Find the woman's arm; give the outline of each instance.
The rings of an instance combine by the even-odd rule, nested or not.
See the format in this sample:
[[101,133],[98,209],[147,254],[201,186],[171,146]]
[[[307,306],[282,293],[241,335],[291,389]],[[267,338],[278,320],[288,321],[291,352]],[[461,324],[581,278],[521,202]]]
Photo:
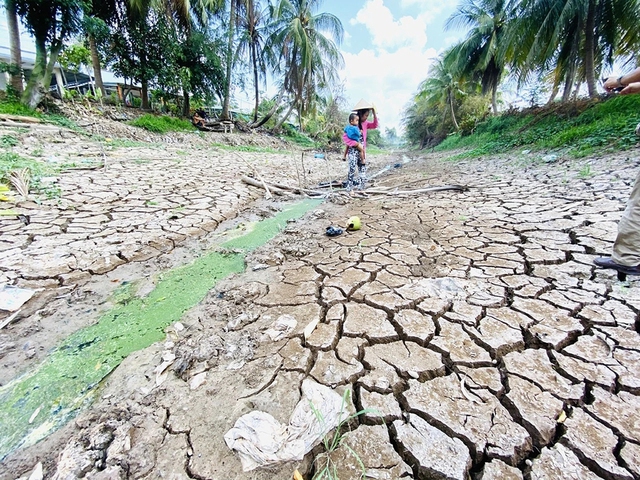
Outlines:
[[378,128],[379,123],[378,122],[378,118],[375,112],[375,110],[372,110],[372,112],[374,119],[373,121],[368,121],[365,123],[367,129],[374,129]]

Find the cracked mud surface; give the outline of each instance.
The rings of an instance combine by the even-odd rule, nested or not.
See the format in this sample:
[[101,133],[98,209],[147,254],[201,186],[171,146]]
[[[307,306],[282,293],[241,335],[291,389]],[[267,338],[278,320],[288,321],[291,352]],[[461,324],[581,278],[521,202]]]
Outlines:
[[[45,465],[45,477],[68,478],[289,479],[296,468],[310,479],[314,457],[323,451],[318,447],[302,461],[243,472],[237,454],[229,450],[222,437],[242,414],[261,409],[285,425],[301,397],[300,386],[307,377],[342,393],[349,388],[355,410],[372,409],[351,423],[342,447],[331,453],[341,480],[361,478],[358,462],[345,446],[355,450],[371,478],[500,479],[640,479],[640,344],[639,329],[640,285],[635,277],[620,283],[613,272],[594,268],[593,256],[609,254],[619,218],[640,165],[626,155],[544,164],[523,156],[452,162],[426,155],[377,179],[382,186],[468,184],[467,192],[440,192],[413,197],[375,196],[342,204],[328,201],[247,258],[247,271],[220,282],[204,301],[183,317],[184,331],[169,330],[167,340],[130,356],[109,377],[98,401],[72,423],[44,441],[4,460],[0,479],[27,476],[39,459]],[[236,201],[225,201],[225,180],[212,170],[210,178],[193,171],[193,202],[174,232],[158,219],[159,238],[199,235],[202,224],[210,220],[212,229],[231,215]],[[133,219],[144,218],[145,228],[154,228],[154,209],[147,211],[142,198],[134,215],[108,216],[104,222],[139,231]],[[171,177],[161,159],[121,176],[122,180],[159,175],[152,185]],[[332,238],[323,235],[327,225],[342,225],[351,214],[361,216],[363,229]],[[295,318],[295,328],[274,342],[265,332],[283,315]],[[228,198],[257,198],[258,191],[228,178]],[[168,351],[176,357],[168,378],[157,387],[155,370]],[[152,269],[143,255],[110,253],[112,261]],[[232,170],[243,166],[226,155],[211,161]],[[145,243],[146,230],[131,245],[162,251],[162,247]],[[320,319],[309,338],[302,335],[306,325]],[[592,176],[583,179],[578,172],[588,162]],[[92,265],[76,255],[70,267]],[[179,191],[157,192],[160,203]],[[154,253],[155,268],[171,263]],[[371,171],[384,164],[390,159],[374,159]],[[106,261],[95,260],[94,278]],[[18,353],[9,351],[2,360],[17,359]],[[215,210],[218,217],[200,216]]]

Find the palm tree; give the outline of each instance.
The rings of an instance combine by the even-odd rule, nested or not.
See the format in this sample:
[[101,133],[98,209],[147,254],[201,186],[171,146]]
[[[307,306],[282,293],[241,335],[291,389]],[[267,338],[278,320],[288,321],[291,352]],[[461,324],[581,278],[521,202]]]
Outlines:
[[259,80],[266,77],[266,65],[264,51],[265,40],[263,36],[266,27],[265,23],[266,19],[267,11],[261,9],[260,0],[241,0],[241,14],[238,18],[238,30],[240,37],[236,52],[236,58],[240,58],[248,55],[253,72],[253,79],[255,94],[255,103],[253,115],[253,123],[257,122],[259,102]]
[[586,81],[590,97],[597,96],[596,79],[604,66],[611,66],[614,57],[622,53],[626,55],[637,49],[640,36],[640,2],[636,0],[522,0],[518,4],[510,39],[518,41],[519,51],[513,58],[514,67],[518,70],[521,82],[525,80],[529,74],[551,71],[553,76],[554,98],[560,84],[564,82],[563,100],[568,100],[574,85]]
[[479,75],[483,94],[491,92],[493,113],[497,115],[497,89],[505,69],[506,61],[506,53],[509,45],[506,41],[506,28],[510,19],[510,14],[507,8],[507,0],[464,0],[457,10],[447,21],[446,28],[457,27],[470,27],[466,39],[452,49],[451,53],[457,60],[459,70],[468,76]]
[[11,63],[10,75],[11,81],[11,85],[17,95],[21,95],[23,91],[22,72],[21,47],[20,42],[20,35],[16,5],[16,0],[5,0],[10,45]]
[[230,6],[228,30],[227,35],[228,34],[226,56],[226,79],[223,104],[221,115],[221,120],[228,120],[230,117],[229,113],[232,77],[233,55],[233,49],[234,31],[236,20],[238,4],[238,0],[230,0]]
[[[344,32],[340,20],[334,15],[327,13],[315,13],[320,6],[322,0],[280,0],[273,12],[273,30],[267,42],[269,61],[276,74],[281,76],[283,90],[294,98],[288,112],[276,123],[275,130],[279,129],[295,107],[298,111],[299,121],[312,105],[317,91],[336,82],[338,69],[343,65],[344,61],[337,46],[342,40]],[[325,36],[324,31],[330,36]]]
[[464,94],[461,87],[464,82],[461,78],[460,72],[458,69],[457,59],[454,53],[455,49],[447,52],[430,67],[427,79],[421,83],[416,99],[416,103],[424,103],[431,109],[442,113],[442,119],[441,121],[443,128],[446,123],[447,116],[451,115],[451,121],[457,131],[459,127],[456,117],[457,98]]

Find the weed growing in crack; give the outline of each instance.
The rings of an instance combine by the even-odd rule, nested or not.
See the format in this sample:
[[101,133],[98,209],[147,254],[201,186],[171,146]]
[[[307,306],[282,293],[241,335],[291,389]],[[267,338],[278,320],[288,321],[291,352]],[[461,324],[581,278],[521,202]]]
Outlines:
[[[350,389],[346,389],[342,397],[340,412],[338,417],[340,420],[333,433],[329,432],[323,437],[323,444],[325,452],[314,459],[314,464],[316,464],[316,471],[312,480],[339,480],[337,473],[337,467],[331,455],[335,452],[343,445],[356,460],[362,473],[361,478],[365,478],[366,472],[366,467],[357,453],[348,445],[343,443],[345,436],[345,427],[353,420],[361,415],[369,413],[380,414],[373,409],[364,409],[353,414],[343,419],[343,414],[345,411],[351,391]],[[311,409],[323,428],[326,429],[326,422],[321,412],[311,403]]]
[[594,175],[594,173],[591,169],[591,165],[587,163],[579,172],[579,177],[585,179],[590,177]]

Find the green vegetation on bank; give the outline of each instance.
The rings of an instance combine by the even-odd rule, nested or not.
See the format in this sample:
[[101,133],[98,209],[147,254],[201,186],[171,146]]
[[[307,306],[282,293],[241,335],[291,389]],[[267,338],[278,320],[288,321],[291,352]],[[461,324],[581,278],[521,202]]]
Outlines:
[[607,99],[585,100],[569,104],[560,104],[513,113],[509,112],[495,117],[490,117],[479,124],[472,134],[464,136],[458,133],[449,136],[434,149],[438,150],[465,149],[461,156],[470,157],[507,152],[519,148],[526,148],[534,150],[551,150],[577,157],[582,157],[593,153],[628,149],[636,145],[638,140],[634,133],[636,125],[640,122],[640,95],[618,96]]

